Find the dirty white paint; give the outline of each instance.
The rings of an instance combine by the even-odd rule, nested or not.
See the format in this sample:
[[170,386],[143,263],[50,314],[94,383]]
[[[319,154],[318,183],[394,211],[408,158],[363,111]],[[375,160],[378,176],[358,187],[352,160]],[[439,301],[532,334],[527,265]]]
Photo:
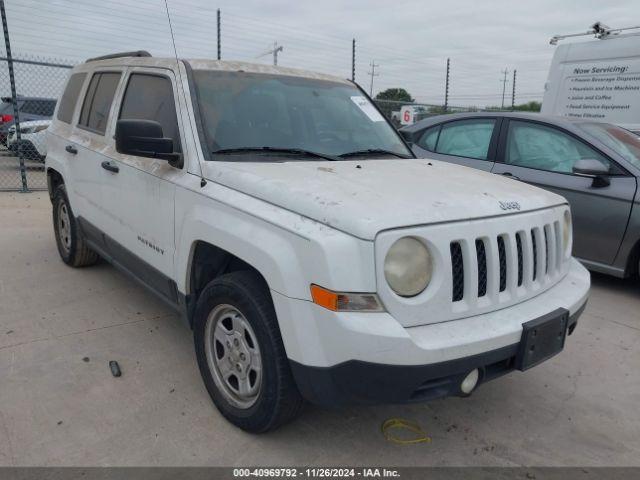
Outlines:
[[372,160],[361,159],[339,162],[321,161],[259,162],[206,162],[202,168],[206,178],[308,217],[322,223],[360,238],[373,240],[379,231],[410,226],[425,225],[463,219],[474,219],[512,213],[501,208],[499,202],[519,202],[522,212],[564,204],[565,200],[556,194],[480,171],[444,162],[422,159],[406,159]]
[[[524,322],[561,307],[574,312],[584,303],[589,286],[588,272],[567,255],[550,282],[522,291],[512,285],[489,303],[476,299],[463,306],[452,306],[450,242],[485,235],[497,236],[526,228],[528,216],[546,215],[556,223],[567,208],[564,198],[546,191],[466,167],[424,159],[362,159],[345,161],[236,162],[203,160],[184,68],[173,59],[145,58],[121,58],[80,65],[74,71],[123,71],[104,136],[54,121],[47,167],[55,167],[67,181],[74,214],[83,216],[134,255],[175,281],[179,292],[190,295],[189,276],[194,245],[202,240],[232,253],[261,272],[270,287],[287,356],[303,365],[328,366],[354,359],[365,361],[409,365],[443,361],[492,350],[515,342]],[[156,69],[172,77],[185,161],[184,169],[175,169],[162,161],[118,154],[114,145],[115,121],[129,72]],[[385,255],[392,242],[404,235],[413,235],[432,247],[436,268],[431,285],[414,298],[402,298],[390,292],[383,277]],[[312,282],[337,291],[378,293],[387,311],[368,313],[331,312],[311,304],[309,287]],[[281,67],[194,59],[193,69],[202,69],[288,75],[349,83],[336,77]],[[121,171],[116,175],[100,167],[103,160],[117,161]],[[78,146],[79,155],[65,154],[65,145],[71,142]],[[518,203],[519,211],[503,210],[503,206]],[[516,256],[512,248],[509,252],[512,273]],[[465,279],[465,291],[472,292],[475,285]]]

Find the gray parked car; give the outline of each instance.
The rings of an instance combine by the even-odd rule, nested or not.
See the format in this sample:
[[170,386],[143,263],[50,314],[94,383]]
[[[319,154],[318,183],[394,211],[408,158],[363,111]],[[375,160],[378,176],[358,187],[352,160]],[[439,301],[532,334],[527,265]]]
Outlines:
[[564,196],[571,204],[574,227],[574,253],[589,269],[621,277],[636,275],[640,269],[640,193],[638,187],[640,172],[640,138],[628,131],[612,124],[527,113],[499,112],[480,112],[445,115],[427,118],[400,131],[420,159],[426,157],[459,164],[499,174],[550,190]]

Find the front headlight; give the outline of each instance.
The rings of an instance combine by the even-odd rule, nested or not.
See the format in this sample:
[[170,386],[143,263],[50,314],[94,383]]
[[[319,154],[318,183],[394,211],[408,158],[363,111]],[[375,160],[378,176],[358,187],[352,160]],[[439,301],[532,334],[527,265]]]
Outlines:
[[432,258],[427,247],[422,242],[415,238],[411,237],[403,237],[395,242],[388,251],[384,263],[384,272],[386,280],[392,290],[400,296],[409,297],[415,296],[422,292],[428,285],[432,277],[433,263]]
[[571,217],[569,210],[564,211],[564,222],[562,236],[563,234],[563,250],[566,255],[570,255],[571,245],[572,222]]

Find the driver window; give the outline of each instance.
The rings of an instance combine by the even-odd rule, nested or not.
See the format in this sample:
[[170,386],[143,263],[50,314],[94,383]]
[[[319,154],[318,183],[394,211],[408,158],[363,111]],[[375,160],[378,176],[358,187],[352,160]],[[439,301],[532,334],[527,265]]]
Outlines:
[[181,152],[181,145],[177,119],[176,110],[171,81],[167,77],[149,74],[141,74],[133,73],[130,77],[120,111],[119,119],[140,119],[157,121],[162,127],[164,138],[172,138],[174,143],[174,152]]
[[582,159],[590,159],[597,160],[610,168],[610,162],[602,155],[573,137],[557,129],[538,124],[514,120],[510,121],[505,159],[506,164],[554,172],[567,173],[572,173],[575,162]]

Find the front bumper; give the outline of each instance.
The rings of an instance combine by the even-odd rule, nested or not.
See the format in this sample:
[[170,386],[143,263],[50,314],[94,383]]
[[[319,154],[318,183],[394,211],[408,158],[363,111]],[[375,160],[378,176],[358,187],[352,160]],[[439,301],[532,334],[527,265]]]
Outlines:
[[533,298],[504,309],[458,320],[407,328],[403,327],[388,313],[334,313],[306,301],[292,299],[272,292],[283,339],[294,377],[303,396],[313,403],[328,405],[360,403],[400,403],[425,400],[459,393],[458,386],[463,377],[475,367],[481,370],[481,383],[513,370],[524,323],[562,308],[569,312],[569,331],[573,332],[576,323],[586,304],[590,281],[588,270],[572,258],[568,274],[550,289]]
[[[476,388],[481,384],[499,377],[516,369],[519,342],[492,351],[439,363],[418,366],[410,365],[404,366],[377,364],[359,361],[349,361],[329,368],[304,366],[294,361],[289,362],[300,393],[308,400],[315,404],[329,407],[359,404],[391,404],[421,402],[448,396],[464,395],[460,388],[462,381],[469,372],[475,369],[479,369],[479,379]],[[577,324],[578,319],[586,304],[582,308],[568,319],[568,335],[572,334]]]

